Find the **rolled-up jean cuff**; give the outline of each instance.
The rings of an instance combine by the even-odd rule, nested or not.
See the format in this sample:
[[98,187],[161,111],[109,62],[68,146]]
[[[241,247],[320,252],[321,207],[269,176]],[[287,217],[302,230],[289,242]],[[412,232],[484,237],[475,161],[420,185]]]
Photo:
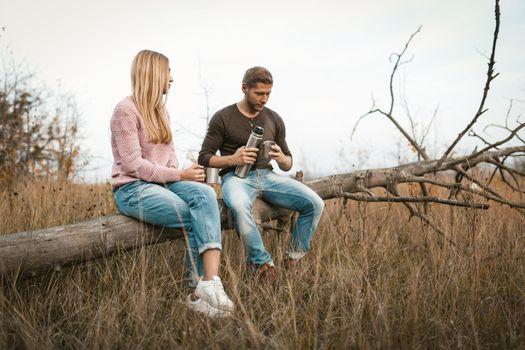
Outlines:
[[191,289],[195,289],[198,283],[198,281],[190,280],[188,282],[188,287]]
[[221,243],[206,243],[198,248],[198,250],[199,254],[203,254],[206,251],[210,249],[218,249],[222,251],[222,247]]

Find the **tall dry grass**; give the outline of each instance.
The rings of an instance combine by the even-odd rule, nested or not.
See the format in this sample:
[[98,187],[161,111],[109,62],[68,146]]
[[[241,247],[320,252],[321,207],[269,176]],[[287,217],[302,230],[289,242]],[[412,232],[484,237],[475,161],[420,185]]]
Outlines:
[[[276,288],[254,281],[245,263],[243,250],[234,232],[224,232],[224,254],[222,276],[227,290],[237,304],[233,318],[220,321],[208,319],[185,309],[183,302],[187,292],[183,260],[184,248],[181,240],[121,253],[108,258],[24,281],[3,281],[0,290],[0,348],[262,348],[291,349],[316,348],[524,348],[525,341],[525,218],[509,208],[496,205],[485,211],[429,205],[429,215],[447,231],[448,237],[441,237],[416,218],[410,220],[402,205],[356,203],[334,200],[326,202],[326,211],[313,241],[313,248],[299,267],[286,271],[281,264],[289,235],[270,231],[263,234],[267,247],[274,256],[278,267],[278,283]],[[16,190],[18,195],[3,192],[0,207],[3,233],[57,225],[111,212],[112,204],[103,185],[34,184]]]

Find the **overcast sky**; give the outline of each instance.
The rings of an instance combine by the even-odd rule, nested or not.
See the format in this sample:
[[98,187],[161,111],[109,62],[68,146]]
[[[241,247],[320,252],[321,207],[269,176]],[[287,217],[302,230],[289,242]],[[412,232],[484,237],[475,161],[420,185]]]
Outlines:
[[[266,66],[274,75],[274,87],[268,106],[278,112],[286,122],[288,142],[295,159],[294,170],[304,169],[319,174],[350,171],[355,167],[392,166],[411,154],[398,151],[409,149],[388,121],[378,115],[363,120],[354,137],[350,139],[352,128],[359,117],[370,109],[373,95],[379,107],[389,108],[388,80],[391,70],[390,53],[401,51],[408,38],[422,25],[421,31],[414,39],[407,53],[413,60],[401,68],[395,85],[398,102],[405,96],[411,113],[418,126],[429,124],[435,109],[439,106],[436,120],[427,140],[427,149],[432,155],[443,150],[472,118],[479,105],[483,87],[494,27],[494,3],[487,0],[372,1],[336,0],[310,1],[221,1],[217,0],[83,1],[50,0],[44,1],[0,0],[0,27],[5,27],[1,44],[10,44],[17,60],[24,60],[50,88],[71,92],[76,96],[82,120],[83,148],[94,156],[91,167],[98,169],[85,174],[86,179],[109,179],[112,161],[109,122],[115,104],[130,93],[130,65],[135,54],[142,49],[156,50],[169,56],[174,81],[168,101],[177,152],[185,166],[189,166],[188,154],[196,155],[205,133],[207,113],[203,85],[210,90],[208,101],[211,113],[241,99],[241,79],[246,68],[256,65]],[[515,99],[513,117],[525,112],[525,85],[525,51],[523,44],[525,33],[525,0],[504,0],[502,4],[502,21],[496,57],[496,71],[501,74],[494,80],[487,106],[490,111],[481,118],[479,130],[488,123],[503,122],[511,99]],[[472,140],[459,144],[458,151],[467,152],[472,149]],[[401,106],[395,110],[400,122],[409,127]]]

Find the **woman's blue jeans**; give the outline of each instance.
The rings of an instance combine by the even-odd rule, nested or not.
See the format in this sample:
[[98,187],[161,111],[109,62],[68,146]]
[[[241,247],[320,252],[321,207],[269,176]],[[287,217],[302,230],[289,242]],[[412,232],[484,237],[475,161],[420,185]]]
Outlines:
[[280,207],[290,209],[299,212],[299,217],[292,231],[290,246],[288,254],[290,258],[295,259],[301,258],[310,247],[310,242],[315,232],[324,208],[324,202],[314,191],[302,183],[291,178],[279,175],[268,169],[257,169],[249,172],[246,178],[239,178],[232,172],[228,173],[222,177],[222,193],[225,204],[230,208],[232,214],[235,227],[244,244],[248,259],[251,264],[260,265],[267,263],[273,264],[273,260],[265,248],[253,214],[253,204],[256,198],[260,197],[267,202]]
[[120,213],[154,225],[182,229],[187,237],[188,253],[186,257],[189,276],[189,286],[196,287],[199,277],[203,275],[203,270],[201,254],[209,249],[222,249],[221,242],[221,227],[220,216],[215,191],[209,186],[201,183],[190,181],[181,181],[169,183],[164,185],[139,180],[119,187],[114,194],[117,209]]

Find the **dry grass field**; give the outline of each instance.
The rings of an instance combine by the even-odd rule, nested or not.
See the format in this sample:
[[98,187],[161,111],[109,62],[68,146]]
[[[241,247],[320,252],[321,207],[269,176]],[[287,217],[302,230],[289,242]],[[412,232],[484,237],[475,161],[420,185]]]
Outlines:
[[[287,233],[265,232],[263,237],[278,266],[278,280],[276,288],[256,282],[245,264],[241,244],[233,231],[224,231],[224,253],[222,275],[227,291],[238,306],[232,318],[224,320],[207,319],[186,309],[183,302],[188,292],[184,279],[184,246],[182,240],[119,253],[111,257],[30,279],[19,281],[2,280],[0,288],[0,348],[64,349],[167,348],[253,348],[286,349],[363,348],[444,349],[448,348],[487,349],[516,349],[525,347],[525,217],[510,209],[493,203],[489,210],[457,209],[439,205],[428,205],[429,215],[449,234],[445,239],[415,218],[409,220],[407,210],[400,204],[370,204],[332,200],[326,202],[326,210],[311,251],[299,266],[287,271],[280,265],[289,235]],[[77,185],[69,183],[35,182],[0,193],[0,232],[4,234],[65,224],[113,212],[113,204],[105,185]]]

